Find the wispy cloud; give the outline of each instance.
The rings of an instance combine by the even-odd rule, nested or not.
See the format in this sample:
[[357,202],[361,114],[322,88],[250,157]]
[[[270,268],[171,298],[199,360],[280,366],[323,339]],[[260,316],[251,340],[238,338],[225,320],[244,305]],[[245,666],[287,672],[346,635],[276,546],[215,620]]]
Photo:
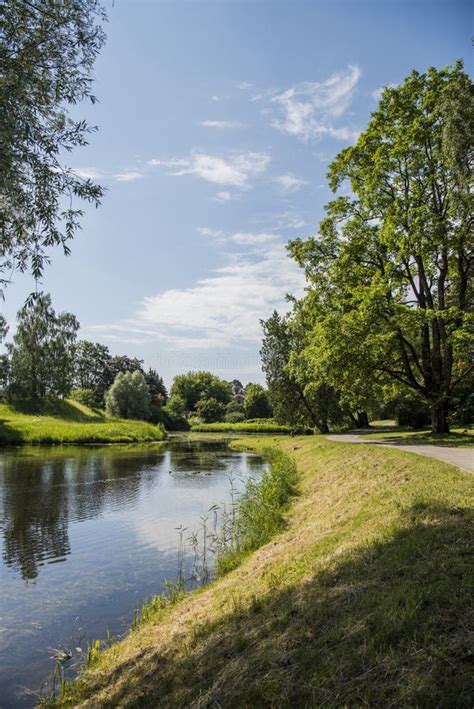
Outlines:
[[131,182],[143,178],[144,175],[140,172],[135,170],[129,170],[131,171],[126,171],[119,173],[113,174],[113,178],[119,182]]
[[224,203],[236,198],[233,194],[227,191],[220,191],[216,193],[215,198],[216,201]]
[[265,172],[271,160],[270,156],[263,153],[250,152],[221,157],[197,152],[185,159],[154,159],[149,161],[147,165],[166,167],[172,170],[169,174],[175,176],[194,175],[211,183],[223,185],[229,185],[239,188],[247,187],[250,179]]
[[[172,349],[228,348],[261,341],[260,319],[268,317],[275,308],[283,312],[289,307],[284,298],[286,293],[302,294],[305,280],[300,269],[287,255],[285,247],[275,241],[274,235],[268,235],[264,256],[260,257],[245,255],[231,257],[228,263],[188,288],[167,290],[144,299],[134,319],[111,325],[98,326],[94,329],[103,336],[115,339],[134,337],[143,341],[160,341]],[[251,239],[249,234],[236,234],[232,237]],[[261,242],[265,241],[263,236],[259,235]]]
[[209,128],[224,129],[239,128],[244,127],[244,124],[238,121],[224,120],[205,120],[200,123],[201,126]]
[[309,184],[305,180],[298,178],[291,174],[283,174],[285,175],[280,175],[274,178],[274,181],[280,185],[285,192],[295,192],[303,186]]
[[135,181],[144,177],[143,173],[137,169],[125,170],[115,173],[108,173],[93,167],[86,167],[84,168],[72,168],[71,171],[72,172],[79,177],[85,179],[123,182],[130,182]]
[[358,66],[350,65],[346,71],[334,73],[323,82],[306,82],[298,84],[281,93],[273,94],[270,100],[275,106],[279,114],[272,122],[273,126],[283,132],[306,140],[328,136],[343,140],[353,139],[358,133],[350,126],[336,124],[350,106],[353,95],[361,76],[361,71]]

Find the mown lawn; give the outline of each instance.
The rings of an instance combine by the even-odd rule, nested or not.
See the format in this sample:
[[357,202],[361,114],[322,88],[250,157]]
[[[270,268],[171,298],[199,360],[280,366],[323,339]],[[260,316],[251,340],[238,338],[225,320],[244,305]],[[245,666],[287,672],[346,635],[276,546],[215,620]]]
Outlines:
[[338,443],[319,437],[245,439],[232,445],[261,451],[270,444],[297,462],[299,493],[287,513],[285,528],[231,572],[175,604],[158,610],[122,641],[99,655],[76,683],[67,687],[58,703],[63,706],[110,707],[162,706],[167,707],[472,707],[474,700],[474,682],[472,670],[473,590],[472,568],[474,476],[444,463],[397,450]]
[[163,427],[140,421],[108,418],[103,411],[90,409],[71,400],[63,400],[33,405],[29,402],[18,402],[14,404],[0,404],[0,446],[28,444],[32,445],[51,444],[120,443],[161,440],[166,436]]
[[223,433],[227,432],[234,433],[288,433],[292,430],[290,426],[278,424],[272,421],[265,420],[259,421],[251,421],[232,423],[221,422],[196,424],[191,427],[191,432],[214,433]]

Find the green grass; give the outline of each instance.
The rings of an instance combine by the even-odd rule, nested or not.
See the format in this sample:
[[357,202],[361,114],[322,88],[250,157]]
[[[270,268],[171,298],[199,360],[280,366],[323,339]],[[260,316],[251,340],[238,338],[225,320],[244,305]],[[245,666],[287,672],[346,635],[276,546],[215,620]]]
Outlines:
[[454,429],[450,434],[435,434],[428,430],[418,431],[408,431],[400,429],[380,431],[369,434],[363,434],[366,439],[370,440],[401,445],[434,445],[454,447],[474,447],[474,429],[463,429]]
[[[65,687],[60,706],[117,707],[158,706],[181,707],[326,707],[360,706],[383,707],[471,707],[474,700],[474,683],[472,670],[473,582],[472,568],[474,476],[445,463],[399,450],[336,443],[316,437],[273,437],[270,446],[295,460],[300,495],[294,498],[280,531],[227,575],[170,605],[157,607],[139,627],[99,656],[74,684]],[[269,437],[233,442],[233,446],[262,452],[269,446]]]
[[21,401],[13,404],[0,404],[0,446],[17,445],[115,443],[144,442],[164,439],[165,433],[162,427],[139,421],[108,418],[103,411],[90,409],[85,406],[71,400],[41,402],[39,405]]
[[191,432],[212,432],[216,433],[225,432],[250,433],[255,433],[259,434],[266,433],[288,433],[292,430],[290,426],[278,424],[272,421],[264,420],[259,421],[254,420],[235,423],[228,423],[224,422],[196,424],[191,427]]

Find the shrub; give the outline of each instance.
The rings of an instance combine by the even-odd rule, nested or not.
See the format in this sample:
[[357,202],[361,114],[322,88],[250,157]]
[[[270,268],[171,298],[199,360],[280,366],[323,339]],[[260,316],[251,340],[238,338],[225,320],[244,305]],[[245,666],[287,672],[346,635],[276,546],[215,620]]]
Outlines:
[[93,389],[85,388],[79,388],[73,389],[70,393],[70,398],[77,402],[90,408],[94,408],[95,404],[95,394]]
[[225,405],[212,396],[211,398],[199,400],[196,406],[196,410],[199,417],[206,423],[212,423],[223,420],[225,413]]
[[227,413],[224,418],[225,422],[230,423],[237,423],[242,422],[245,420],[245,416],[243,412],[241,411],[232,411],[228,413]]
[[151,413],[150,406],[150,393],[144,375],[137,370],[134,372],[119,373],[116,377],[114,382],[106,394],[106,410],[110,415],[121,418],[134,419],[148,419]]

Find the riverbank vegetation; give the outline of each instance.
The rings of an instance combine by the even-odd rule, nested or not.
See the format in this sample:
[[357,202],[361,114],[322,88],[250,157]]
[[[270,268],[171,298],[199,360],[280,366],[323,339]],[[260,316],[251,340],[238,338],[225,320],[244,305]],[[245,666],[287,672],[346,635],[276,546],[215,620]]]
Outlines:
[[32,402],[28,400],[8,404],[0,402],[0,446],[15,445],[114,443],[133,443],[164,440],[165,436],[164,428],[160,424],[155,425],[142,421],[117,419],[109,418],[103,411],[89,408],[71,400]]
[[[323,437],[271,438],[271,446],[296,462],[300,495],[294,498],[283,531],[216,582],[170,604],[158,606],[125,640],[94,656],[94,662],[73,685],[66,685],[59,706],[132,706],[157,703],[175,707],[209,704],[224,706],[321,706],[330,702],[345,705],[470,706],[474,689],[469,668],[469,619],[466,614],[472,591],[467,550],[472,540],[472,501],[474,479],[452,466],[401,451],[330,442]],[[269,446],[269,438],[240,441],[232,444],[260,452]]]
[[253,420],[251,421],[245,421],[234,423],[221,422],[211,423],[193,423],[191,427],[191,432],[211,432],[218,433],[223,432],[268,433],[290,433],[291,427],[283,424],[279,424],[272,420]]

